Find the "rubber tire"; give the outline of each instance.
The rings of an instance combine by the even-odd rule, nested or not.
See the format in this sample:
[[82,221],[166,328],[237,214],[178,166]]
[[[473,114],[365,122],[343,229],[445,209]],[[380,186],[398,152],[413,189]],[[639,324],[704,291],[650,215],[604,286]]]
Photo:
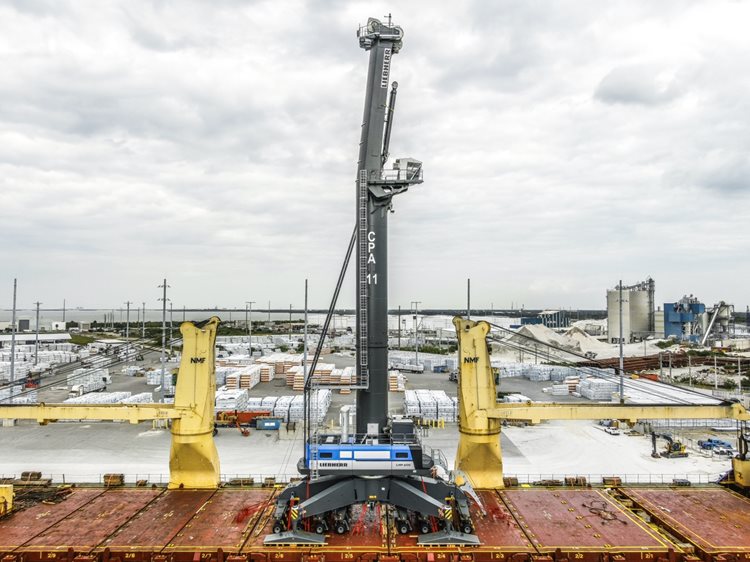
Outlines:
[[323,524],[321,523],[317,523],[319,524],[315,525],[314,530],[315,533],[321,535],[325,533],[325,528]]
[[462,532],[465,534],[471,534],[473,533],[473,529],[471,525],[472,524],[466,523],[462,526]]
[[273,533],[276,534],[277,534],[283,531],[282,526],[279,522],[275,523],[272,529]]
[[347,530],[344,524],[340,523],[335,526],[335,532],[340,535],[341,535],[345,534]]
[[403,522],[398,525],[398,532],[401,534],[407,534],[409,531],[409,526],[404,522]]
[[420,533],[422,534],[426,534],[431,532],[431,529],[428,523],[424,522],[420,524]]

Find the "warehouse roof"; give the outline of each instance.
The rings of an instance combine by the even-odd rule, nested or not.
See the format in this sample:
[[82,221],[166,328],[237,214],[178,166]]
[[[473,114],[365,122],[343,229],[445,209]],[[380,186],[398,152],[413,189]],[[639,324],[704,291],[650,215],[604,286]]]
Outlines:
[[[66,332],[62,332],[58,333],[39,333],[39,341],[48,343],[53,342],[69,342],[71,338],[70,334]],[[16,334],[16,343],[22,344],[27,342],[32,343],[36,340],[36,334],[33,332],[21,332]],[[9,333],[5,334],[0,334],[0,344],[4,345],[6,342],[10,344],[12,338],[12,334]]]

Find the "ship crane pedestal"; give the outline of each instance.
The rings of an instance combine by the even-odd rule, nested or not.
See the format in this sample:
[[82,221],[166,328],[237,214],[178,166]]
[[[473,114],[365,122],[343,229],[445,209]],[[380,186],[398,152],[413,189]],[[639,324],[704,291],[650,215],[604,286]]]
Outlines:
[[[420,531],[419,544],[479,544],[470,515],[466,489],[449,480],[436,478],[434,460],[419,444],[412,426],[401,420],[388,420],[388,217],[392,209],[393,197],[422,182],[422,163],[412,158],[397,158],[391,170],[386,170],[398,84],[394,82],[388,99],[389,76],[393,57],[402,47],[403,32],[400,27],[371,18],[358,32],[360,47],[369,52],[369,65],[356,180],[356,376],[352,386],[357,392],[356,433],[352,436],[308,436],[300,472],[307,475],[301,482],[287,487],[276,501],[274,533],[265,538],[265,544],[320,544],[324,542],[323,533],[330,529],[338,533],[347,532],[353,523],[352,506],[362,503],[366,506],[385,505],[386,513],[393,513],[397,532]],[[312,384],[308,378],[306,391]],[[345,266],[352,251],[351,245]]]

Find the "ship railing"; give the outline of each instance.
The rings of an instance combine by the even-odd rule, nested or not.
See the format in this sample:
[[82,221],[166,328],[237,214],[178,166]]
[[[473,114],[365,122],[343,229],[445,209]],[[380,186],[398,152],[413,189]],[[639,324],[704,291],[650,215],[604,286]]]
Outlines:
[[342,444],[351,445],[420,445],[421,441],[416,434],[378,434],[380,435],[351,433],[343,440],[341,434],[337,433],[324,433],[316,433],[311,436],[311,441],[319,445],[338,445]]
[[[670,485],[676,482],[688,482],[693,485],[704,485],[716,483],[726,475],[726,471],[700,474],[682,473],[656,474],[627,474],[613,473],[609,474],[563,473],[517,474],[505,474],[505,478],[513,478],[521,485],[539,485],[556,481],[564,484],[567,478],[585,478],[587,483],[595,486],[604,484],[604,479],[619,478],[622,485]],[[297,473],[267,473],[221,473],[221,481],[230,485],[243,487],[276,485],[281,486],[298,481],[303,477]],[[42,473],[42,480],[50,479],[53,484],[82,484],[105,485],[105,474],[80,474]],[[152,485],[153,484],[166,486],[169,481],[169,474],[158,474],[126,473],[123,478],[126,485],[131,486],[137,483]],[[12,483],[13,479],[20,479],[20,474],[0,474],[0,482]]]

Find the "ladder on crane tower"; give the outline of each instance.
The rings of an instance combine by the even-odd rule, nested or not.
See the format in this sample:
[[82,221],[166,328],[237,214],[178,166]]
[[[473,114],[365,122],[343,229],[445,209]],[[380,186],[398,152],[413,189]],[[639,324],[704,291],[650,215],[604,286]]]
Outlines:
[[357,379],[356,384],[358,388],[367,388],[369,384],[368,363],[368,331],[367,327],[368,313],[368,240],[367,234],[368,216],[368,173],[366,169],[362,169],[359,173],[358,212],[358,222],[357,229],[359,251],[358,252],[358,325],[359,338],[358,345],[358,366],[356,375]]
[[[319,476],[319,433],[319,421],[317,417],[319,394],[319,385],[312,372],[306,374],[310,378],[311,382],[308,398],[308,422],[310,425],[309,460],[310,480],[316,480]],[[309,367],[305,366],[305,369]]]

